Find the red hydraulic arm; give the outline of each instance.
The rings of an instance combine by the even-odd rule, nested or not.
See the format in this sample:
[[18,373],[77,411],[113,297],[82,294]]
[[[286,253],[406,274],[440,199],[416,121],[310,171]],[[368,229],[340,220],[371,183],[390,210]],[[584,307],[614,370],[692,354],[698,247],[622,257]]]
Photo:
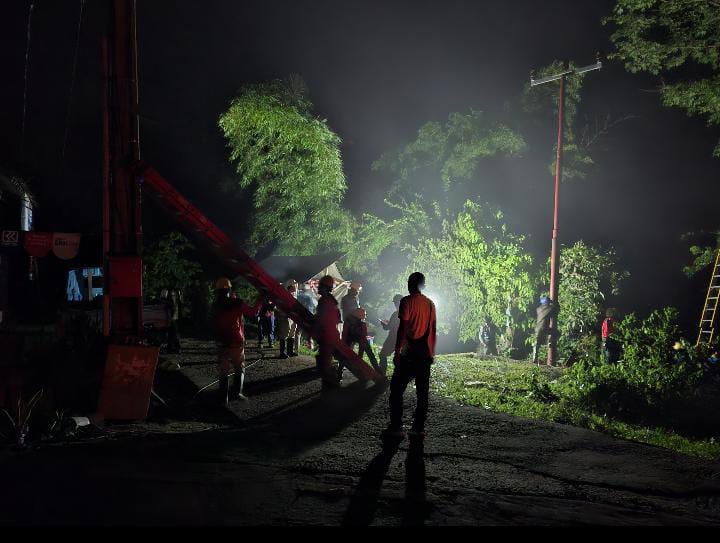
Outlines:
[[[229,268],[243,277],[254,287],[272,301],[295,322],[299,324],[308,334],[312,334],[315,317],[290,294],[276,279],[271,276],[243,250],[236,247],[230,238],[176,190],[155,170],[140,160],[136,167],[136,173],[142,184],[143,192],[157,202],[161,207],[174,216],[176,221],[208,250],[220,258]],[[347,361],[355,373],[377,383],[383,382],[384,378],[338,338],[335,348],[336,352]]]

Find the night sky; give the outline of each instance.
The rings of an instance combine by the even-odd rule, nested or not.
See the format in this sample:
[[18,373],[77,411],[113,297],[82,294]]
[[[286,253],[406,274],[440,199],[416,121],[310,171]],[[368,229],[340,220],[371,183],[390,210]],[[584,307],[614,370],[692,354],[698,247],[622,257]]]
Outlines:
[[[379,210],[390,180],[372,172],[370,166],[381,154],[413,139],[417,129],[429,120],[445,120],[450,112],[477,109],[497,114],[522,91],[532,69],[562,57],[590,65],[597,51],[610,52],[609,29],[600,24],[614,3],[606,0],[402,1],[321,1],[139,0],[139,22],[143,156],[232,235],[242,235],[243,225],[236,213],[245,205],[214,190],[232,171],[216,120],[241,85],[299,73],[306,81],[318,114],[341,136],[349,188],[347,205],[354,211]],[[580,117],[633,115],[604,138],[594,154],[595,163],[586,180],[567,182],[562,195],[561,242],[580,240],[615,247],[632,275],[619,306],[640,311],[671,304],[682,308],[686,323],[694,323],[703,301],[703,281],[686,281],[680,270],[688,261],[687,246],[679,239],[682,232],[717,229],[720,161],[711,157],[719,132],[677,110],[662,108],[652,78],[628,74],[621,66],[609,63],[603,71],[589,74]],[[26,127],[22,157],[20,153],[28,1],[0,0],[0,62],[4,73],[0,87],[0,163],[19,167],[31,177],[44,205],[38,213],[39,229],[93,231],[100,223],[99,41],[106,28],[106,1],[87,1],[80,37],[77,75],[72,102],[66,157],[62,156],[80,1],[35,0],[30,54]],[[503,165],[477,180],[480,197],[501,206],[514,229],[530,234],[534,250],[549,250],[553,180],[548,171],[555,129],[551,121],[532,141],[527,160]]]

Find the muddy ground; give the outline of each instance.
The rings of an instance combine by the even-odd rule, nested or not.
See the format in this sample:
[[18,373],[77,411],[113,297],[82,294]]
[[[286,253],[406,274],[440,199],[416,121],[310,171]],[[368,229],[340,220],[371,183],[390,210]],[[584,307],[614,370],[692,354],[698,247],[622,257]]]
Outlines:
[[[574,427],[520,419],[465,406],[435,396],[431,401],[430,434],[424,446],[383,447],[378,436],[387,421],[387,392],[355,383],[329,397],[322,397],[312,358],[281,361],[272,358],[276,353],[250,350],[246,392],[251,402],[232,405],[229,411],[215,407],[213,390],[197,392],[215,380],[213,344],[186,340],[183,354],[172,358],[183,366],[182,373],[162,373],[156,390],[170,408],[155,405],[151,422],[111,426],[71,443],[53,444],[22,452],[0,451],[0,524],[185,525],[426,525],[720,524],[720,463],[700,460],[655,447],[623,441]],[[411,410],[415,399],[408,393],[406,409]]]

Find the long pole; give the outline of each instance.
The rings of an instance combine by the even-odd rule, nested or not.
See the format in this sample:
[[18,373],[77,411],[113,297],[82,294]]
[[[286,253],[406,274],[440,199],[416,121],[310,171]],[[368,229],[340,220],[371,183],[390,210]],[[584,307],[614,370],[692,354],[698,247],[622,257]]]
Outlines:
[[[560,189],[562,177],[562,165],[564,138],[565,92],[566,75],[562,75],[560,79],[560,88],[558,114],[558,135],[556,165],[556,171],[554,209],[554,223],[552,237],[551,262],[550,297],[553,302],[557,305],[559,294],[559,247],[558,243],[559,231],[559,217]],[[547,365],[552,366],[557,359],[557,335],[556,331],[557,323],[557,319],[552,319],[550,326],[552,332],[548,352],[548,358]]]
[[111,311],[109,285],[109,271],[108,256],[111,250],[111,235],[110,184],[110,144],[109,84],[108,41],[105,37],[102,42],[102,148],[103,204],[103,243],[105,290],[103,301],[103,337],[109,337],[111,328],[110,322],[111,316]]

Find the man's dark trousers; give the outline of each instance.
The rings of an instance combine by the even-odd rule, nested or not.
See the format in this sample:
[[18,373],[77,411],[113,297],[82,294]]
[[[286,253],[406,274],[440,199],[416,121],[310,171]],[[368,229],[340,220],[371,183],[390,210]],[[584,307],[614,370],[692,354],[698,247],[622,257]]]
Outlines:
[[390,396],[391,424],[392,428],[398,430],[402,428],[403,416],[403,396],[410,382],[414,379],[416,388],[417,406],[414,417],[413,429],[417,431],[423,431],[427,416],[431,367],[433,362],[432,358],[420,357],[415,357],[405,355],[397,357],[390,388],[391,392]]

